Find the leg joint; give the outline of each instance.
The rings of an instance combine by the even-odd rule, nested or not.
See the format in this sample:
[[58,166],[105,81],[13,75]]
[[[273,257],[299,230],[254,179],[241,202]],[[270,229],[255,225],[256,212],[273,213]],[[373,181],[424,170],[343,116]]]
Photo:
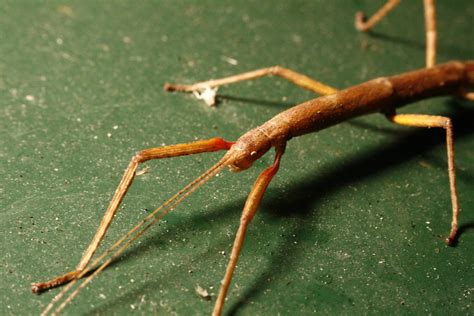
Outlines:
[[135,153],[132,159],[132,163],[134,163],[138,164],[143,162],[149,159],[146,156],[144,151],[140,151]]
[[278,65],[275,65],[269,68],[269,70],[270,74],[274,75],[278,75],[281,72],[282,68],[282,67]]
[[453,126],[452,120],[450,118],[446,117],[445,120],[445,124],[444,128],[447,129],[452,130]]

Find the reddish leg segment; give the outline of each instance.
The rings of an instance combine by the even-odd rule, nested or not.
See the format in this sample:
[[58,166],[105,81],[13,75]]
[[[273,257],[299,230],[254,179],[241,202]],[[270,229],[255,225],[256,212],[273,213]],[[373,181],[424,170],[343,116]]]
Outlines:
[[240,221],[240,224],[236,235],[229,262],[226,271],[224,278],[221,283],[221,286],[217,300],[214,307],[213,314],[215,316],[221,315],[224,303],[231,281],[245,237],[248,226],[256,212],[266,190],[273,177],[277,172],[279,167],[281,157],[284,151],[284,147],[278,148],[277,149],[275,160],[273,165],[263,171],[257,179],[248,197],[244,207]]

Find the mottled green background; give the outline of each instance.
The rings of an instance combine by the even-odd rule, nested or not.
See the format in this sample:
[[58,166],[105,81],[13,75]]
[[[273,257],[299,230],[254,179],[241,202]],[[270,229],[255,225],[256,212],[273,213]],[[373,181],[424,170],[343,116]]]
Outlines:
[[[1,236],[0,305],[1,315],[38,314],[59,290],[36,296],[30,293],[29,284],[73,269],[93,234],[122,173],[133,153],[144,148],[221,136],[231,140],[288,107],[314,96],[275,77],[222,88],[219,107],[211,109],[191,96],[165,93],[161,86],[167,81],[192,82],[278,64],[291,68],[340,88],[382,75],[397,73],[424,66],[424,27],[422,1],[405,1],[369,35],[354,31],[353,16],[359,8],[371,13],[385,1],[260,1],[254,0],[142,1],[9,1],[0,3],[0,232]],[[251,226],[226,305],[227,315],[353,314],[474,314],[474,104],[452,98],[437,98],[403,108],[403,112],[449,115],[455,124],[459,196],[462,204],[461,233],[457,247],[447,248],[442,241],[449,229],[450,209],[444,132],[393,126],[380,115],[359,118],[324,131],[290,141],[280,170]],[[66,310],[67,314],[103,315],[152,314],[210,314],[213,303],[202,299],[194,292],[197,284],[215,295],[226,264],[244,200],[257,174],[272,161],[272,152],[245,173],[231,174],[227,170],[187,200],[92,282]],[[106,246],[140,220],[144,215],[218,159],[221,153],[146,163],[151,171],[137,179],[113,224]],[[439,61],[474,58],[473,31],[474,1],[438,1]]]

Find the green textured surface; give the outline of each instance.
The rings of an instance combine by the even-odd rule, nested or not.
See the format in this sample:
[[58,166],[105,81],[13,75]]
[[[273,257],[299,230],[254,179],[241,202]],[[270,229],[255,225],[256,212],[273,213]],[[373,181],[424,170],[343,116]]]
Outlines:
[[[168,94],[162,91],[163,82],[192,82],[278,64],[300,71],[336,87],[345,87],[371,78],[424,67],[424,43],[422,1],[405,1],[368,36],[353,29],[353,15],[359,8],[371,13],[384,1],[199,1],[2,1],[0,13],[0,229],[1,236],[0,315],[39,314],[59,289],[37,296],[30,293],[29,284],[71,270],[78,263],[132,154],[139,149],[219,136],[232,140],[289,106],[311,98],[311,94],[276,78],[268,78],[220,89],[223,99],[218,108],[210,108],[188,95]],[[385,313],[442,314],[473,314],[474,286],[474,104],[449,98],[440,98],[405,107],[402,112],[438,114],[452,116],[455,126],[459,196],[462,204],[461,233],[457,247],[449,248],[441,242],[449,227],[450,207],[443,131],[413,129],[389,125],[380,114],[358,119],[290,142],[282,166],[251,226],[226,305],[226,314],[260,315]],[[194,289],[199,285],[214,294],[223,275],[244,199],[258,173],[273,160],[270,153],[245,173],[232,174],[227,171],[194,194],[105,271],[68,306],[66,314],[210,314],[212,303],[199,298]],[[151,171],[136,180],[113,224],[106,245],[141,219],[146,213],[219,158],[219,153],[147,163]],[[473,58],[473,1],[438,1],[439,61]],[[228,57],[237,60],[237,65],[229,64]]]

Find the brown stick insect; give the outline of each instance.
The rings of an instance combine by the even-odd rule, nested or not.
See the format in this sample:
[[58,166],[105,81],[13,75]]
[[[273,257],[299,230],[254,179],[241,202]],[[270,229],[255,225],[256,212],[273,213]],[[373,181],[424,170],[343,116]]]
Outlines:
[[[446,133],[448,169],[452,207],[451,229],[445,240],[451,246],[457,236],[459,207],[456,189],[456,180],[454,158],[453,126],[449,117],[417,114],[396,114],[397,108],[422,99],[446,95],[461,95],[474,101],[473,93],[467,93],[474,88],[474,61],[455,61],[393,76],[374,79],[340,91],[292,70],[277,66],[244,73],[234,76],[187,85],[168,84],[164,86],[167,91],[201,92],[221,86],[268,75],[279,76],[301,87],[319,94],[323,96],[292,107],[246,133],[234,142],[216,138],[188,143],[147,149],[139,152],[133,156],[118,186],[94,237],[75,270],[46,282],[32,283],[32,291],[38,293],[47,289],[68,283],[43,311],[43,315],[50,313],[57,314],[101,271],[105,268],[133,242],[198,188],[227,166],[234,171],[241,171],[250,168],[254,162],[268,152],[271,148],[275,149],[274,163],[262,172],[255,182],[244,206],[240,222],[224,278],[214,306],[213,315],[219,315],[223,312],[224,303],[245,237],[246,231],[260,204],[266,189],[277,172],[288,141],[292,138],[321,130],[355,117],[375,113],[382,113],[393,123],[406,126],[429,128],[444,128]],[[149,160],[221,151],[227,151],[218,162],[178,192],[148,215],[144,219],[93,261],[92,258],[104,237],[121,202],[132,183],[140,164]],[[82,282],[60,303],[66,293],[83,277]]]

